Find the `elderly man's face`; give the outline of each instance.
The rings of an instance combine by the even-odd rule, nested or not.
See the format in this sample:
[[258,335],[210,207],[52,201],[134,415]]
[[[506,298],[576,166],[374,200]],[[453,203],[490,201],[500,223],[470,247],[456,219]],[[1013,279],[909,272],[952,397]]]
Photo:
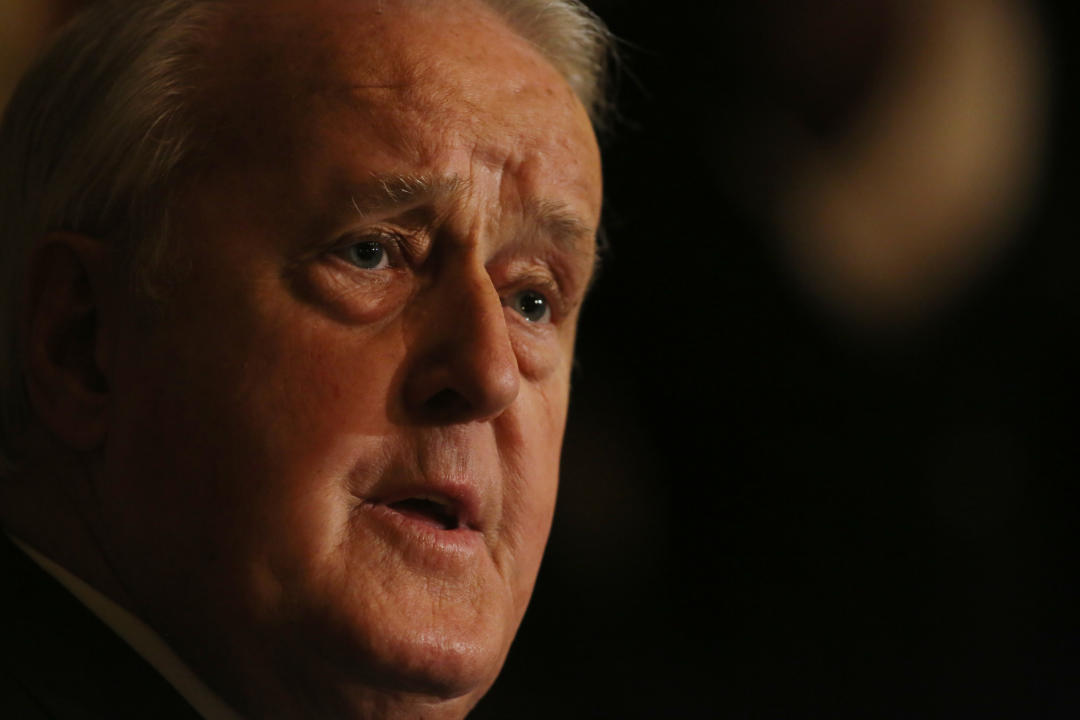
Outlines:
[[585,112],[557,71],[481,4],[322,0],[312,3],[259,0],[232,18],[209,53],[213,97],[227,108],[215,122],[220,159],[184,192],[173,217],[187,267],[151,331],[134,315],[117,323],[108,374],[114,404],[100,490],[107,550],[135,605],[209,680],[255,717],[311,713],[329,717],[343,711],[430,717],[462,715],[493,681],[526,607],[551,523],[577,318],[592,268],[600,203],[599,155]]

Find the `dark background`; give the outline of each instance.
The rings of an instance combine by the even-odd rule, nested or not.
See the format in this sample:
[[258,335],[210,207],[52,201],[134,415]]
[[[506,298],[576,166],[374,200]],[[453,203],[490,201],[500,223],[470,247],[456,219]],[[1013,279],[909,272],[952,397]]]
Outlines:
[[[583,317],[557,516],[532,605],[500,679],[473,718],[807,718],[849,716],[881,718],[1063,718],[1080,716],[1080,585],[1077,581],[1077,459],[1073,423],[1080,315],[1079,250],[1072,196],[1077,154],[1074,96],[1076,11],[1046,4],[1041,8],[1054,62],[1047,160],[1038,197],[1006,252],[966,291],[918,325],[886,333],[857,333],[833,320],[784,271],[768,226],[745,206],[744,171],[722,151],[753,118],[748,108],[777,82],[768,65],[747,52],[764,12],[783,12],[784,3],[724,4],[598,0],[591,4],[622,40],[623,69],[617,82],[618,114],[605,144],[606,222],[612,249]],[[867,80],[856,72],[826,97],[797,98],[785,109],[826,133]]]
[[[840,321],[795,278],[763,213],[788,146],[764,142],[763,119],[781,119],[827,145],[850,126],[895,41],[891,21],[901,6],[930,0],[759,0],[748,2],[593,0],[590,4],[621,38],[616,113],[604,141],[609,253],[582,320],[559,506],[536,592],[502,676],[472,716],[473,720],[552,718],[1080,718],[1080,584],[1077,569],[1079,488],[1074,416],[1080,323],[1080,235],[1075,218],[1079,64],[1071,46],[1080,28],[1074,3],[1033,2],[1042,18],[1052,68],[1045,161],[1035,199],[1001,255],[972,285],[914,324],[868,331]],[[87,0],[52,0],[56,24]]]

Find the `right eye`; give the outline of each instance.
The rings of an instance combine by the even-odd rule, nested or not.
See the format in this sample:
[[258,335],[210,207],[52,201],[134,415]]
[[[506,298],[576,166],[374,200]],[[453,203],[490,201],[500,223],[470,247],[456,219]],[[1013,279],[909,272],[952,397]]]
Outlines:
[[377,270],[389,267],[389,253],[384,242],[373,240],[365,240],[343,247],[337,254],[346,261],[362,269]]

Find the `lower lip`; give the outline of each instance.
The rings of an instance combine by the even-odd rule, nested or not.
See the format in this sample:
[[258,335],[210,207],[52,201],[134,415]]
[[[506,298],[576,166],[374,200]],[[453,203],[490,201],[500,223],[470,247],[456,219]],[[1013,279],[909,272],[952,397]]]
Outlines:
[[365,502],[360,507],[360,511],[369,517],[385,534],[389,535],[393,545],[403,551],[408,557],[426,565],[434,561],[442,567],[470,561],[485,550],[484,536],[478,531],[467,527],[446,529],[426,518],[416,517],[402,512],[383,504]]

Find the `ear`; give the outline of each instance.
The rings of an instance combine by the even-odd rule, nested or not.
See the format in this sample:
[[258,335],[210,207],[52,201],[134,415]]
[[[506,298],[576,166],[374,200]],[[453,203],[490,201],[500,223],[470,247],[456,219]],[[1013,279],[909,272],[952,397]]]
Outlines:
[[51,232],[32,248],[20,319],[22,359],[30,403],[36,417],[61,442],[76,451],[90,451],[100,446],[105,438],[108,397],[107,369],[109,345],[105,325],[106,293],[109,289],[109,251],[101,241],[81,235]]

